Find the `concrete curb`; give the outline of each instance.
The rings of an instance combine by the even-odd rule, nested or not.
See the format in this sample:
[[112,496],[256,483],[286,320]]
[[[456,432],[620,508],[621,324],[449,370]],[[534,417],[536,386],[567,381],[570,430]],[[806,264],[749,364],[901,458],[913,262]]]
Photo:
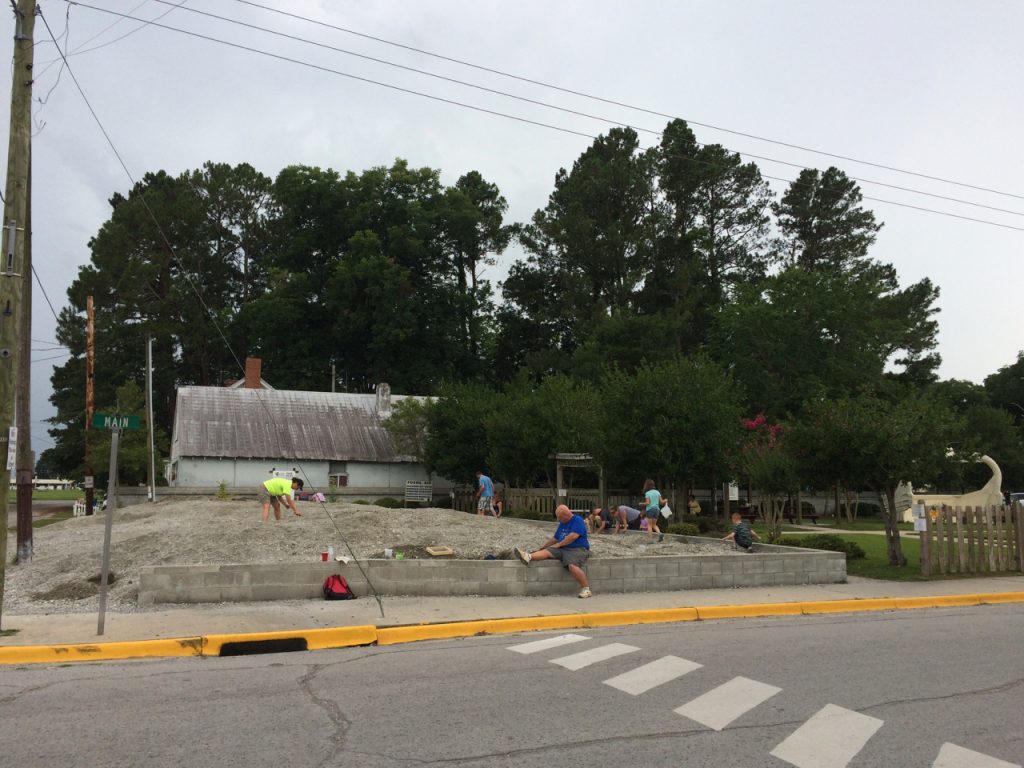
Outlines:
[[851,599],[781,603],[687,607],[630,611],[587,613],[380,627],[372,625],[258,633],[218,634],[168,639],[86,644],[0,647],[0,665],[199,656],[207,657],[301,650],[312,650],[373,645],[393,645],[420,641],[546,630],[573,629],[726,619],[973,606],[988,604],[1024,603],[1023,591],[918,597]]

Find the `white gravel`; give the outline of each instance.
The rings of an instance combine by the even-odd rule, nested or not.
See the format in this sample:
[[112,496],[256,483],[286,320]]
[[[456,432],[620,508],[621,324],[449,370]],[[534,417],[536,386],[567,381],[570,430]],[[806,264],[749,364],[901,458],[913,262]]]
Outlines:
[[[459,559],[480,559],[488,554],[507,559],[515,546],[536,548],[555,530],[555,522],[542,526],[510,518],[486,518],[446,509],[392,509],[347,503],[298,502],[301,518],[284,509],[281,522],[260,523],[257,502],[205,499],[171,500],[122,508],[114,513],[110,568],[117,578],[108,590],[108,611],[137,612],[137,595],[140,567],[149,565],[222,564],[290,562],[318,559],[329,544],[336,554],[355,555],[358,559],[380,558],[386,546],[409,557],[428,557],[422,550],[430,545],[448,545]],[[104,514],[73,518],[34,530],[34,559],[29,565],[7,565],[3,610],[5,614],[44,614],[86,612],[98,610],[98,584],[104,529]],[[729,554],[731,550],[714,542],[703,544],[681,541],[649,542],[646,533],[591,536],[592,558],[712,553]]]

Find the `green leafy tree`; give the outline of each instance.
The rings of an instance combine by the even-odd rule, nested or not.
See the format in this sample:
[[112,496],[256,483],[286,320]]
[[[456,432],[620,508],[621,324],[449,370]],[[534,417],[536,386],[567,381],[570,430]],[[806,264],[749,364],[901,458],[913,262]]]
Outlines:
[[817,467],[819,475],[844,480],[850,487],[874,491],[884,501],[883,510],[889,562],[894,566],[905,566],[907,561],[901,547],[895,499],[896,488],[901,481],[909,481],[916,485],[932,482],[950,470],[949,447],[960,442],[964,421],[944,402],[933,395],[912,391],[897,399],[887,399],[868,393],[835,399],[815,399],[805,405],[799,422],[794,426],[789,439],[796,455],[805,466]]
[[[502,330],[533,346],[512,357],[528,364],[544,363],[561,355],[570,355],[590,336],[595,324],[615,312],[633,308],[639,291],[651,268],[652,238],[650,212],[655,202],[652,159],[640,150],[636,133],[630,129],[614,129],[599,138],[576,161],[570,171],[559,170],[547,206],[534,214],[531,222],[520,229],[519,239],[529,258],[512,266],[502,289],[510,310],[501,317],[520,316],[518,327]],[[557,369],[535,369],[539,375]]]
[[706,481],[726,477],[740,438],[741,394],[734,381],[717,365],[702,357],[691,359],[677,357],[655,364],[644,364],[634,373],[611,368],[600,384],[601,421],[594,452],[613,479],[639,485],[645,477],[652,477],[660,483]]
[[767,542],[778,543],[782,538],[783,498],[799,486],[799,469],[797,460],[782,438],[783,428],[777,424],[770,424],[762,413],[755,418],[743,421],[744,435],[738,454],[738,467],[740,472],[760,495],[760,510],[767,527]]
[[554,454],[561,452],[580,453],[589,452],[597,424],[597,399],[595,390],[590,386],[560,375],[546,377],[538,386],[528,375],[520,374],[501,392],[499,407],[492,411],[486,422],[488,464],[495,475],[519,487],[530,487],[541,482],[553,488]]
[[429,412],[433,405],[433,401],[412,397],[396,400],[392,408],[392,414],[384,422],[384,426],[394,442],[398,453],[414,457],[418,461],[424,461],[429,435]]
[[986,377],[984,381],[984,386],[992,405],[1005,409],[1009,412],[1018,426],[1024,425],[1024,351],[1018,353],[1016,362],[1002,367],[996,372]]
[[427,437],[424,459],[428,470],[456,482],[473,483],[475,470],[487,470],[488,437],[485,425],[500,406],[501,398],[497,391],[477,382],[447,384],[441,387],[436,399],[428,410]]
[[[939,359],[931,351],[936,343],[937,325],[934,320],[936,291],[929,288],[922,300],[916,287],[900,289],[893,269],[872,263],[841,272],[787,268],[758,285],[740,287],[735,301],[721,312],[711,338],[715,357],[729,366],[748,392],[750,409],[778,418],[798,413],[801,403],[814,396],[835,397],[865,388],[884,389],[891,374],[899,378],[912,369],[916,380],[924,367],[933,368]],[[911,296],[922,303],[909,306]]]
[[882,225],[877,223],[873,213],[861,206],[862,196],[856,183],[834,166],[822,172],[816,169],[803,169],[773,208],[780,233],[776,246],[780,256],[788,263],[809,270],[842,270],[866,256]]
[[[115,401],[100,405],[98,412],[122,415],[138,415],[140,420],[140,430],[122,430],[118,447],[118,479],[120,485],[137,485],[147,482],[149,465],[148,428],[145,407],[145,396],[141,387],[133,381],[129,381],[118,387]],[[110,430],[95,430],[93,460],[96,487],[106,490],[109,478],[111,441]],[[160,455],[168,455],[169,443],[165,430],[157,428],[154,432],[154,441],[157,454],[157,466],[161,466]]]

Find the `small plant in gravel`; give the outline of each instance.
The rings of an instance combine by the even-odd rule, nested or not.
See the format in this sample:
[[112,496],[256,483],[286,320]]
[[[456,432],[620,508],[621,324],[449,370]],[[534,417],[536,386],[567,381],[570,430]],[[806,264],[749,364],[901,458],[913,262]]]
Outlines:
[[218,486],[216,494],[216,498],[222,501],[227,501],[230,497],[228,492],[227,487],[226,481],[221,480]]

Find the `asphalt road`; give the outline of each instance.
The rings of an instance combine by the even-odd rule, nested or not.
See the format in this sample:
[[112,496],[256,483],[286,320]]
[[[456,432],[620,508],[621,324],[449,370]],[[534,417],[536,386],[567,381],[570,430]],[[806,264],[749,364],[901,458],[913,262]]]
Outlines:
[[706,766],[748,768],[795,765],[801,768],[875,767],[1006,768],[1024,760],[1024,652],[1024,605],[909,612],[739,620],[517,635],[295,654],[0,669],[0,764],[28,766],[356,766],[381,767],[435,765],[532,767]]

